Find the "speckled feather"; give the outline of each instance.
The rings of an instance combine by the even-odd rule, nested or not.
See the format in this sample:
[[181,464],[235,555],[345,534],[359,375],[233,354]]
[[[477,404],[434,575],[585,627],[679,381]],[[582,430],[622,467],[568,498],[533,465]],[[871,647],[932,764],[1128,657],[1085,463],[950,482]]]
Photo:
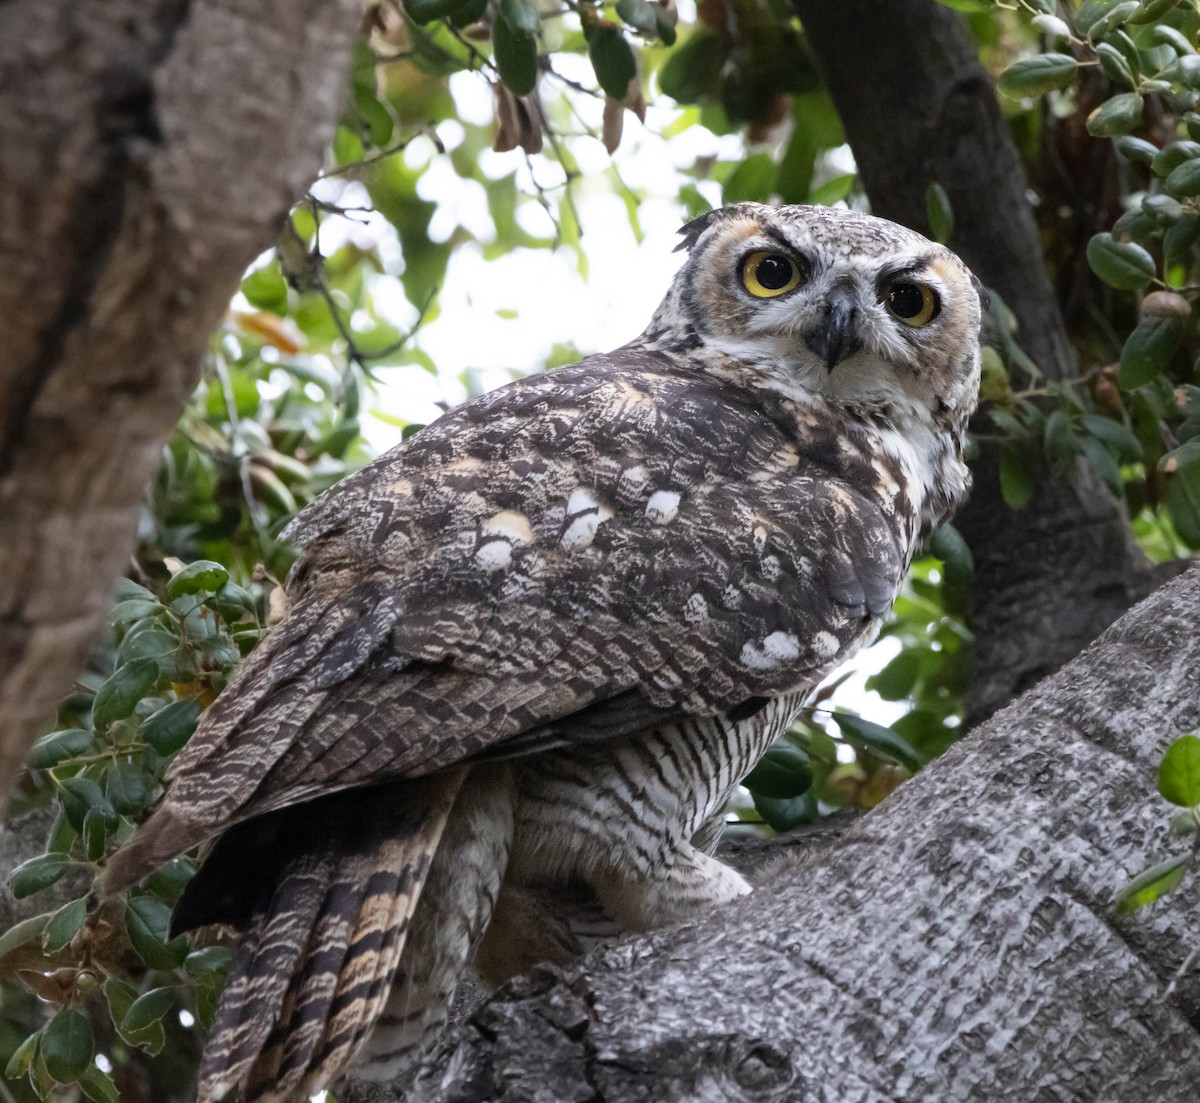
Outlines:
[[[653,926],[748,890],[743,881],[688,841],[790,720],[811,686],[878,631],[919,540],[966,492],[960,445],[977,384],[979,304],[968,273],[952,254],[903,229],[852,212],[739,205],[684,227],[691,256],[643,337],[615,352],[508,385],[448,414],[314,502],[287,531],[304,549],[288,583],[288,615],[239,671],[172,768],[169,796],[107,870],[106,890],[125,888],[159,862],[233,827],[183,901],[184,925],[226,919],[247,932],[206,1060],[215,1099],[274,1099],[271,1077],[312,1090],[362,1047],[394,973],[403,1024],[366,1044],[387,1071],[437,1024],[453,981],[484,935],[498,895],[497,929],[514,926],[503,903],[580,882],[619,929]],[[355,965],[354,917],[364,905],[291,889],[312,871],[303,845],[259,828],[296,812],[323,825],[328,883],[353,883],[363,862],[381,870],[396,859],[381,836],[364,860],[329,795],[362,785],[404,803],[417,779],[499,759],[515,763],[503,798],[462,797],[445,815],[472,823],[485,860],[464,841],[444,844],[468,873],[417,902],[442,826],[408,830],[425,866],[405,858],[396,924],[430,909],[463,935],[449,945],[398,931],[388,953]],[[293,1029],[296,983],[251,999],[268,932],[279,927],[296,976],[312,975],[325,938],[325,989],[348,970],[365,970],[371,992],[336,1046],[315,1042],[328,1030],[315,1012]],[[755,300],[737,290],[738,259],[759,246],[789,251],[808,272],[791,303]],[[831,286],[858,295],[858,348],[831,372],[804,342]],[[920,272],[942,295],[942,320],[913,335],[885,316],[878,291],[894,273]],[[248,871],[275,884],[280,908],[246,909],[236,898]],[[273,1038],[237,1025],[258,1014],[270,1020]],[[549,946],[579,944],[560,923]],[[435,944],[441,971],[417,959]]]

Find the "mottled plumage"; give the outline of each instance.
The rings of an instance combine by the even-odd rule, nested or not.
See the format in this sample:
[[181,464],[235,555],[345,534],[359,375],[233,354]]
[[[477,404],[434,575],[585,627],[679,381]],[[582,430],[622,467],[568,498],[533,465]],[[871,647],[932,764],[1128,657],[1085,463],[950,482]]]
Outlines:
[[744,204],[707,215],[683,228],[690,255],[644,335],[616,352],[506,386],[450,413],[317,500],[288,529],[304,550],[288,582],[288,615],[245,663],[175,763],[166,800],[108,868],[106,890],[119,891],[171,856],[224,832],[178,908],[176,929],[222,921],[244,934],[205,1057],[200,1099],[276,1100],[319,1088],[357,1056],[367,1075],[393,1076],[440,1027],[459,973],[477,950],[483,974],[497,981],[539,959],[564,960],[601,936],[670,923],[749,889],[694,839],[828,671],[875,636],[919,541],[966,493],[961,442],[978,383],[979,300],[969,274],[953,254],[898,226],[849,211]]

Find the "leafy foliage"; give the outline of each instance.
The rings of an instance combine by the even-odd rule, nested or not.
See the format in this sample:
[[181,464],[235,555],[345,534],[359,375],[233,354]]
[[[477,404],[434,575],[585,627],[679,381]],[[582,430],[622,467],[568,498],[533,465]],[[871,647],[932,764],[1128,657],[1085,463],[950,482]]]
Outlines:
[[[1195,247],[1200,237],[1200,116],[1195,113],[1200,58],[1195,45],[1200,18],[1193,5],[1155,0],[1088,0],[1077,7],[1043,0],[1020,0],[1020,14],[994,9],[1020,44],[1018,56],[995,57],[1005,63],[997,81],[1011,111],[1036,111],[1041,134],[1040,155],[1080,121],[1092,137],[1109,141],[1095,217],[1081,223],[1088,267],[1097,281],[1070,293],[1087,304],[1086,316],[1067,317],[1086,364],[1078,382],[1046,383],[1033,365],[1012,360],[1002,335],[990,409],[1005,448],[1001,474],[1004,497],[1012,509],[1026,506],[1040,477],[1085,458],[1127,503],[1147,550],[1158,559],[1187,554],[1200,546],[1200,445],[1189,446],[1197,434],[1196,322]],[[994,385],[1005,376],[1032,381],[1023,391]],[[1056,272],[1060,285],[1078,274]],[[1052,194],[1042,209],[1062,200]]]
[[1164,800],[1181,810],[1170,821],[1170,833],[1173,837],[1191,840],[1188,850],[1158,862],[1134,877],[1116,900],[1118,911],[1129,912],[1148,906],[1180,884],[1188,870],[1195,865],[1200,844],[1200,738],[1192,733],[1178,738],[1169,746],[1159,767],[1158,790]]

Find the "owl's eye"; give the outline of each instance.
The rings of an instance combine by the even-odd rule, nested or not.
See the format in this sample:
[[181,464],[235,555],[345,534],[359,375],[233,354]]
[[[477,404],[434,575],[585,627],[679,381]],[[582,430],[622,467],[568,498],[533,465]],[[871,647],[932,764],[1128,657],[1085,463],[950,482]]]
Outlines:
[[763,251],[755,251],[746,257],[742,265],[741,276],[743,285],[750,294],[762,298],[776,297],[793,289],[800,283],[800,273],[796,264],[790,259],[780,254]]
[[917,328],[927,325],[936,317],[940,309],[940,301],[935,292],[929,287],[908,281],[901,281],[891,285],[885,294],[884,301],[886,308],[891,315],[906,325]]

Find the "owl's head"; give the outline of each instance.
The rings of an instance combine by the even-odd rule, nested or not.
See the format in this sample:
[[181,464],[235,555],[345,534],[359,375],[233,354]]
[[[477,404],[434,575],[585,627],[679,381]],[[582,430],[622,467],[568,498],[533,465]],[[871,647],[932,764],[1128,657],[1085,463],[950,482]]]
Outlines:
[[802,398],[815,393],[838,406],[888,417],[923,412],[943,427],[961,431],[977,399],[981,305],[977,281],[953,252],[895,223],[849,210],[806,206],[771,207],[745,202],[708,213],[681,230],[689,256],[645,335],[656,344],[698,345],[761,375],[759,383]]

